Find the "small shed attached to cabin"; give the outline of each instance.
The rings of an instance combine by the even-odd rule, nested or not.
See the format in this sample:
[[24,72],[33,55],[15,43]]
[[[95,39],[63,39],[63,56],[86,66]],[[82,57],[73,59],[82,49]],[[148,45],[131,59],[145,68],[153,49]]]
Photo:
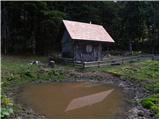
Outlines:
[[93,24],[80,22],[64,20],[63,21],[65,28],[62,40],[62,57],[65,58],[71,58],[76,62],[82,61],[84,62],[97,61],[101,61],[103,60],[102,55],[102,44],[105,42],[114,42],[114,40],[112,38],[103,27],[104,26]]

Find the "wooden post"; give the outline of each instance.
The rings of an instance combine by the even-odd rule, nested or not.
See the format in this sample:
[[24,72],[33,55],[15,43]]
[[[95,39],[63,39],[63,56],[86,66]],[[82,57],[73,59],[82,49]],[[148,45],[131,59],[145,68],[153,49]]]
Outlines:
[[152,56],[152,60],[154,60],[154,53]]
[[100,62],[98,60],[98,69],[100,66]]
[[74,40],[73,41],[73,66],[75,66],[75,60],[76,62],[75,57],[76,53],[75,52],[76,46]]
[[49,66],[52,68],[54,68],[55,64],[55,61],[49,61]]
[[122,65],[123,63],[123,57],[122,59]]
[[82,64],[83,66],[83,70],[85,67],[85,62],[83,62]]

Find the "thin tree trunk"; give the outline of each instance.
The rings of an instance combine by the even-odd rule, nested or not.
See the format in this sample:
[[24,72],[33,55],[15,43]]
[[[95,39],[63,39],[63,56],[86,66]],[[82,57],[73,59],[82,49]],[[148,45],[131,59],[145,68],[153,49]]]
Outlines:
[[32,54],[35,55],[36,55],[36,43],[35,34],[33,30],[32,33]]
[[37,18],[33,17],[33,25],[32,38],[32,54],[35,55],[36,55],[36,26],[37,22],[36,24],[36,19]]
[[2,32],[2,39],[4,47],[3,46],[5,56],[8,52],[8,43],[10,36],[8,22],[8,12],[6,8],[3,8],[2,13],[2,29],[1,34]]
[[[152,54],[154,54],[154,38],[153,37],[151,38],[152,44]],[[154,28],[152,31],[152,35],[154,35]]]
[[132,55],[133,51],[132,46],[132,42],[133,41],[129,40],[129,51]]

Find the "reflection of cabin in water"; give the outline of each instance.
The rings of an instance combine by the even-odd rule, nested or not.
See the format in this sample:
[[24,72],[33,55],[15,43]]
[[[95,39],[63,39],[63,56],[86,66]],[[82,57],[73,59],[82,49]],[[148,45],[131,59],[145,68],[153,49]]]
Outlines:
[[72,21],[64,20],[63,21],[65,28],[64,34],[62,40],[62,57],[65,58],[72,58],[73,60],[78,62],[79,61],[87,62],[92,61],[101,61],[102,59],[102,44],[105,42],[115,42],[102,26],[94,24],[85,23]]

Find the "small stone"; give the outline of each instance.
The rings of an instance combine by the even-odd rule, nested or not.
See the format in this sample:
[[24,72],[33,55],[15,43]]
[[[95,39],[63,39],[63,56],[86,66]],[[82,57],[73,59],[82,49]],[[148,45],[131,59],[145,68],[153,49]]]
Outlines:
[[21,117],[17,117],[17,119],[23,119]]
[[138,113],[138,117],[139,116],[143,117],[144,116],[144,112],[140,110]]

